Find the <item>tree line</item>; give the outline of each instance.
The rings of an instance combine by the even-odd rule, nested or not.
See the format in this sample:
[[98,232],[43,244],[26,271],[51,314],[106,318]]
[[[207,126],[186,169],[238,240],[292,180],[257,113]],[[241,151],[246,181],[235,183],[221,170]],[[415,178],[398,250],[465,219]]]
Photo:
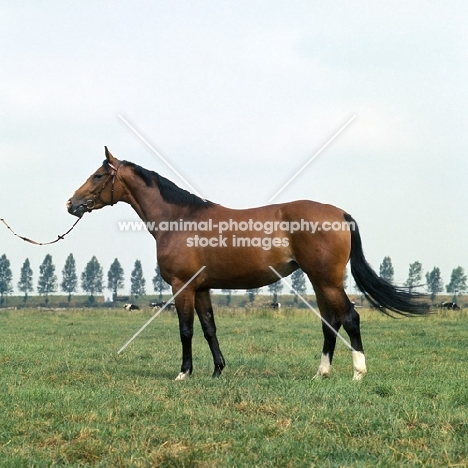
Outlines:
[[[408,277],[403,286],[410,292],[417,288],[425,288],[430,295],[431,301],[435,301],[436,295],[444,291],[444,285],[440,269],[435,267],[423,277],[423,269],[422,265],[418,260],[409,265]],[[449,284],[445,288],[447,293],[452,294],[455,302],[459,296],[468,291],[467,276],[463,268],[460,265],[452,270]],[[300,268],[291,275],[291,284],[292,288],[290,293],[294,295],[294,302],[298,303],[298,294],[303,295],[306,290],[305,276]],[[386,255],[380,265],[379,270],[379,276],[394,285],[394,270],[390,256]],[[269,291],[273,297],[273,302],[277,302],[278,296],[283,291],[283,282],[279,281],[268,286]],[[250,301],[252,303],[259,289],[255,290],[246,290]],[[345,290],[347,287],[348,275],[346,269],[343,281]],[[223,290],[224,293],[230,290]]]
[[[424,286],[430,294],[432,302],[434,301],[437,294],[444,291],[444,286],[440,269],[435,267],[424,275],[425,285],[423,281],[423,270],[422,265],[418,260],[409,265],[409,269],[408,278],[404,285],[410,292],[415,288]],[[463,294],[468,290],[467,277],[463,268],[459,266],[452,270],[449,284],[446,287],[446,292],[453,295],[455,302],[459,295]],[[380,276],[388,282],[393,284],[394,280],[394,271],[390,257],[386,256],[380,265]]]
[[[47,254],[39,267],[39,276],[36,289],[40,296],[44,296],[46,304],[50,294],[57,292],[59,287],[61,291],[68,295],[68,302],[71,301],[72,294],[78,292],[79,280],[76,268],[76,263],[73,254],[69,254],[62,270],[62,278],[59,284],[56,272],[56,268],[53,263],[51,254]],[[104,286],[103,268],[94,255],[87,264],[80,276],[81,282],[81,289],[89,295],[90,302],[94,302],[95,295],[99,293],[103,294]],[[113,301],[117,300],[118,292],[124,288],[124,271],[117,257],[111,265],[107,273],[107,289],[112,292]],[[13,276],[8,258],[3,254],[0,258],[0,305],[4,302],[6,296],[13,293]],[[23,301],[27,302],[29,294],[34,291],[33,270],[27,257],[20,270],[20,278],[17,284],[18,290],[24,294]],[[146,281],[143,275],[141,260],[136,260],[130,278],[131,285],[130,294],[136,298],[146,295]],[[164,291],[168,290],[170,286],[163,280],[158,264],[155,270],[155,275],[152,279],[154,290],[158,292],[161,299]]]
[[[438,294],[444,292],[444,285],[440,269],[435,267],[423,277],[423,269],[422,265],[418,260],[409,265],[408,277],[403,286],[410,292],[417,288],[425,288],[430,295],[432,303]],[[459,296],[468,291],[467,276],[463,268],[459,266],[452,270],[449,284],[445,288],[447,293],[452,294],[455,303]],[[306,285],[305,276],[301,269],[297,269],[291,276],[291,284],[292,288],[290,293],[294,295],[294,303],[298,303],[298,295],[303,295],[306,291]],[[380,265],[379,270],[379,276],[388,282],[394,285],[394,270],[390,256],[386,255]],[[283,283],[280,279],[278,282],[269,285],[268,289],[273,298],[273,302],[277,302],[278,296],[283,291]],[[253,302],[260,289],[252,289],[246,291],[250,302]],[[348,273],[346,269],[343,281],[345,290],[347,287]],[[225,292],[230,296],[230,290],[222,290]],[[230,300],[229,298],[226,303],[229,304]]]
[[[47,254],[39,268],[39,276],[36,289],[40,296],[44,296],[47,304],[49,295],[58,291],[58,287],[68,295],[68,302],[71,301],[72,294],[78,291],[79,284],[75,260],[73,254],[68,255],[62,270],[62,279],[59,285],[51,255]],[[408,277],[404,285],[410,292],[416,288],[424,287],[430,294],[431,300],[435,300],[436,295],[444,291],[444,286],[440,269],[435,267],[423,276],[423,266],[418,260],[409,265]],[[90,302],[94,302],[94,296],[99,293],[103,293],[104,285],[103,270],[97,258],[93,256],[81,274],[81,289],[89,294]],[[124,270],[116,257],[108,270],[106,288],[112,292],[112,298],[115,303],[119,291],[124,288]],[[0,304],[4,303],[4,297],[13,293],[13,277],[8,258],[3,254],[0,258]],[[447,293],[452,294],[456,302],[457,297],[468,291],[467,276],[463,268],[459,266],[452,270],[449,284],[445,288]],[[136,260],[130,278],[131,285],[130,295],[136,298],[146,295],[146,281],[144,277],[140,260]],[[23,299],[27,303],[29,293],[34,292],[33,272],[27,257],[20,271],[20,279],[17,284],[18,290],[24,294]],[[298,269],[291,276],[291,288],[290,293],[294,295],[294,303],[298,303],[298,296],[306,293],[306,283],[305,276],[302,270]],[[380,277],[393,284],[394,280],[394,270],[390,256],[386,256],[380,265],[379,272]],[[171,288],[163,279],[157,264],[152,280],[154,291],[158,292],[161,300],[163,293]],[[268,290],[272,296],[272,301],[276,303],[284,287],[284,283],[280,280],[269,285]],[[254,302],[255,298],[260,292],[261,288],[245,290],[250,302]],[[222,292],[226,294],[226,304],[230,304],[232,290],[223,288]],[[344,280],[344,287],[347,288],[347,271]]]

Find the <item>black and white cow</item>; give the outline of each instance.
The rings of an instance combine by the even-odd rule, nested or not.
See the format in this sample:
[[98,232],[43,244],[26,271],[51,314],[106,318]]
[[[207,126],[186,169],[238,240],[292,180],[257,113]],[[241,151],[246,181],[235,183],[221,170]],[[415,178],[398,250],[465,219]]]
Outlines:
[[449,310],[460,310],[460,308],[456,303],[447,301],[440,304],[440,307]]
[[148,305],[153,308],[161,308],[165,306],[167,307],[165,308],[169,310],[175,308],[175,304],[171,302],[168,305],[166,301],[160,301],[158,302],[153,302]]

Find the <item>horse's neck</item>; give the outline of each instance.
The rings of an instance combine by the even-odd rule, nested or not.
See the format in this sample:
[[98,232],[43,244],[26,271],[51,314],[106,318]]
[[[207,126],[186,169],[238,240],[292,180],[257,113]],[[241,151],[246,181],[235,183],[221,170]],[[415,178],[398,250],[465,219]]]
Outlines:
[[181,216],[176,206],[168,203],[163,199],[157,186],[147,187],[143,181],[136,177],[125,179],[125,193],[123,200],[131,205],[141,219],[145,222],[153,222],[170,221]]

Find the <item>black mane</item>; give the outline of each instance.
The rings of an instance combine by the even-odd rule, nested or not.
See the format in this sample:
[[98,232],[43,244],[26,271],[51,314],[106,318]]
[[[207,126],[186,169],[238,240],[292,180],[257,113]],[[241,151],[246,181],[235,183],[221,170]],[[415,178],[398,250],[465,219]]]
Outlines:
[[126,161],[122,161],[122,164],[126,166],[131,167],[135,174],[141,178],[148,187],[157,186],[160,192],[162,197],[166,202],[182,206],[190,206],[197,209],[202,208],[206,208],[212,206],[213,202],[201,198],[179,187],[171,181],[153,171],[148,170],[134,163]]

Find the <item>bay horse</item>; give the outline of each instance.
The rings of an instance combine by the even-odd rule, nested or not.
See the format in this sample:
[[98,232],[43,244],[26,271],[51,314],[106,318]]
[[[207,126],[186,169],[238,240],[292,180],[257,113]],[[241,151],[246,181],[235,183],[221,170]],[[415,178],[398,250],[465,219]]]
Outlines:
[[[218,343],[209,289],[253,289],[279,281],[276,272],[284,278],[300,267],[312,282],[321,316],[324,339],[321,359],[316,376],[329,377],[338,331],[342,325],[350,340],[355,381],[361,379],[367,371],[360,331],[360,318],[345,292],[343,283],[346,264],[350,261],[352,274],[358,287],[373,306],[385,313],[392,311],[402,315],[418,315],[427,313],[430,307],[420,295],[392,285],[379,277],[365,259],[356,221],[344,211],[334,206],[306,200],[271,205],[248,209],[231,209],[203,199],[180,188],[159,174],[130,162],[117,160],[105,146],[105,160],[67,202],[67,210],[73,215],[81,217],[86,213],[121,201],[130,204],[144,223],[155,228],[149,230],[157,243],[157,262],[164,280],[171,285],[177,311],[182,349],[182,366],[176,380],[183,380],[192,373],[192,345],[194,308],[197,314],[214,360],[213,378],[219,376],[226,364]],[[202,267],[206,267],[188,285],[187,283]]]

